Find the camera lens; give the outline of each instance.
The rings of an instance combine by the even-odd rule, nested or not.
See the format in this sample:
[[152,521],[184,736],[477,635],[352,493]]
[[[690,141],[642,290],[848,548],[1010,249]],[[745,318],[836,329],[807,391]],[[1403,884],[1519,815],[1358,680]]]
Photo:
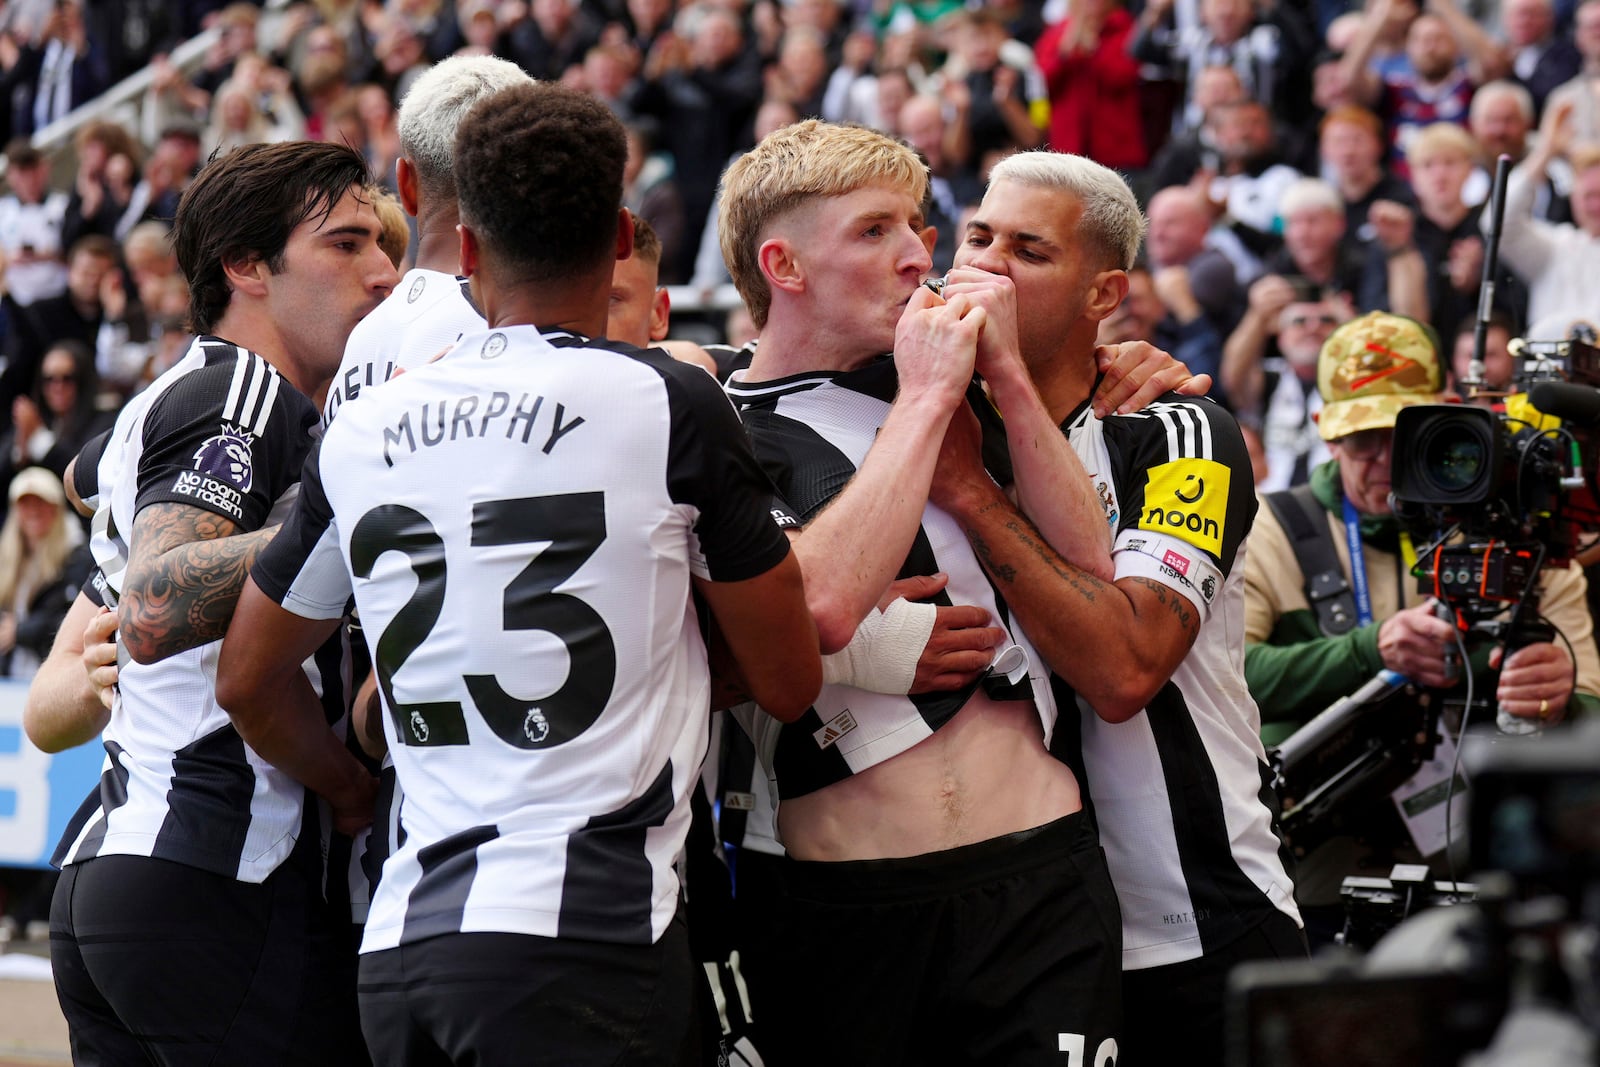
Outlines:
[[1424,462],[1436,485],[1445,491],[1458,491],[1470,487],[1482,474],[1487,458],[1485,443],[1472,431],[1473,427],[1450,426],[1444,428],[1430,444],[1430,448]]
[[1393,447],[1393,493],[1398,502],[1460,506],[1485,502],[1495,487],[1502,464],[1500,430],[1492,413],[1482,409],[1455,405],[1416,405],[1397,413]]

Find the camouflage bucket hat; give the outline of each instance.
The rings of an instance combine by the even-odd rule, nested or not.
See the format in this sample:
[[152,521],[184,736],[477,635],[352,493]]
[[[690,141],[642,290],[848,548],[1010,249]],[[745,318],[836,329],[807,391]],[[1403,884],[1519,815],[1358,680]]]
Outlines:
[[1317,421],[1322,439],[1331,441],[1362,430],[1393,427],[1398,411],[1407,406],[1437,402],[1442,383],[1436,334],[1431,328],[1415,319],[1383,312],[1371,312],[1341,326],[1326,341],[1319,356],[1318,387],[1325,404]]

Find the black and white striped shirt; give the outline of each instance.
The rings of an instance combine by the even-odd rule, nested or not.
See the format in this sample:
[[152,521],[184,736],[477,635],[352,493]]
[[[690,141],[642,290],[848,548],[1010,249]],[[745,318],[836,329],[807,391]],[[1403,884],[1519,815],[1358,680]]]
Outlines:
[[789,549],[766,512],[771,488],[754,461],[731,406],[710,377],[657,351],[516,327],[470,334],[439,361],[416,368],[340,409],[308,469],[300,503],[252,572],[257,585],[287,609],[309,618],[338,618],[353,597],[375,655],[390,750],[403,796],[398,837],[371,902],[362,950],[371,952],[453,932],[490,931],[651,944],[677,911],[678,883],[672,865],[682,848],[707,741],[709,675],[690,577],[736,582],[767,572]]
[[[736,375],[725,387],[739,408],[758,456],[778,489],[771,512],[779,527],[796,529],[806,524],[843,489],[869,451],[894,399],[897,382],[893,362],[887,359],[847,373],[818,372],[753,384]],[[834,684],[825,686],[814,705],[799,720],[785,725],[767,715],[741,711],[738,718],[755,740],[763,764],[774,778],[779,799],[804,795],[858,773],[908,750],[951,720],[975,693],[977,684],[958,691],[895,696]],[[957,521],[930,504],[899,577],[947,572],[950,582],[936,599],[939,604],[970,604],[986,608],[1027,656],[1028,679],[1009,686],[990,678],[985,690],[998,699],[1034,699],[1048,740],[1055,723],[1055,706],[1043,663],[1023,633],[1011,625],[1008,611],[982,569]]]
[[[214,696],[220,639],[147,665],[126,660],[119,664],[118,692],[103,739],[108,756],[98,791],[89,797],[69,827],[55,858],[64,865],[107,854],[147,856],[178,862],[248,882],[261,882],[287,857],[302,829],[307,791],[247,748]],[[128,537],[139,509],[155,503],[179,503],[221,515],[245,533],[279,521],[292,505],[317,417],[315,407],[260,356],[214,337],[197,338],[183,359],[124,408],[100,458],[97,474],[99,498],[90,545],[110,599],[120,594],[128,563]],[[322,691],[331,723],[342,715],[346,680],[339,648],[329,645],[306,664],[313,683]]]
[[1115,725],[1103,720],[1059,678],[1055,679],[1062,720],[1051,747],[1085,783],[1121,906],[1125,971],[1191,960],[1223,947],[1277,909],[1299,921],[1270,806],[1270,774],[1259,737],[1259,713],[1245,686],[1243,671],[1244,586],[1243,541],[1257,509],[1250,461],[1234,418],[1211,401],[1169,395],[1139,413],[1097,420],[1086,404],[1062,425],[1101,497],[1112,532],[1116,580],[1136,575],[1162,583],[1187,598],[1201,618],[1200,635],[1186,657],[1142,713]]

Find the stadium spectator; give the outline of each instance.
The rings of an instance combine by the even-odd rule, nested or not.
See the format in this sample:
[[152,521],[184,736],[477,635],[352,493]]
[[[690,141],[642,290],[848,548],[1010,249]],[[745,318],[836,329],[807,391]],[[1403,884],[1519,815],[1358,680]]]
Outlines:
[[[1262,259],[1279,245],[1278,207],[1285,190],[1304,175],[1289,161],[1293,155],[1281,142],[1266,105],[1249,98],[1235,103],[1216,105],[1208,119],[1217,153],[1217,170],[1203,188],[1210,201],[1226,214],[1227,225],[1219,228],[1215,247],[1229,255],[1241,280],[1251,280],[1262,272]],[[1221,241],[1225,233],[1234,240]]]
[[1406,34],[1404,61],[1384,71],[1367,63],[1389,14],[1401,0],[1375,0],[1360,35],[1344,57],[1345,71],[1361,103],[1378,108],[1390,133],[1390,164],[1405,177],[1410,140],[1425,126],[1444,121],[1464,125],[1474,88],[1492,78],[1501,54],[1486,32],[1463,13],[1452,0],[1431,0],[1427,11],[1412,20]]
[[[1046,82],[1050,104],[1049,146],[1053,151],[1083,155],[1114,168],[1136,171],[1150,162],[1141,126],[1139,65],[1127,51],[1135,19],[1118,0],[1077,0],[1068,5],[1066,18],[1047,27],[1035,47],[1038,66]],[[1197,77],[1205,77],[1205,67]]]
[[1220,378],[1242,422],[1255,428],[1260,434],[1265,472],[1257,481],[1267,491],[1304,483],[1312,469],[1329,458],[1314,421],[1322,403],[1316,389],[1317,361],[1322,345],[1338,326],[1353,317],[1348,296],[1324,290],[1304,278],[1291,279],[1269,273],[1251,286],[1249,311],[1226,343]]
[[[1495,312],[1491,316],[1486,332],[1481,383],[1477,388],[1492,393],[1506,393],[1512,391],[1515,363],[1508,346],[1515,333],[1514,322],[1503,312]],[[1475,350],[1477,322],[1465,320],[1459,328],[1453,346],[1449,388],[1464,399],[1473,399],[1464,383],[1470,379],[1470,369]]]
[[62,236],[69,199],[68,193],[49,190],[49,164],[41,152],[21,137],[6,147],[7,168],[5,178],[11,193],[0,198],[0,251],[4,257],[4,304],[10,328],[14,330],[22,309],[41,299],[61,294],[66,289],[67,273]]
[[1500,35],[1504,43],[1504,57],[1495,72],[1509,74],[1531,94],[1536,115],[1542,111],[1547,97],[1554,89],[1575,77],[1582,67],[1583,59],[1571,40],[1558,31],[1552,0],[1502,0],[1500,7]]
[[1214,65],[1202,69],[1193,90],[1193,97],[1203,116],[1200,125],[1175,130],[1162,146],[1152,162],[1149,187],[1158,190],[1167,186],[1188,184],[1201,170],[1214,173],[1220,169],[1221,163],[1215,139],[1214,110],[1223,105],[1237,103],[1246,98],[1242,82],[1237,71],[1228,66]]
[[950,127],[953,135],[947,147],[951,162],[982,173],[991,157],[1020,149],[1033,149],[1044,142],[1044,133],[1032,120],[1027,81],[1023,72],[1002,60],[1002,47],[1008,39],[1005,24],[994,12],[979,8],[967,10],[944,24],[950,37],[951,55],[939,92],[951,109]]
[[62,340],[73,339],[92,352],[105,314],[101,288],[107,276],[118,269],[118,247],[112,239],[94,234],[80,239],[72,249],[69,264],[67,292],[33,302],[14,319],[5,343],[6,365],[0,376],[0,403],[9,408],[15,399],[33,394],[41,362],[51,345]]
[[[885,112],[892,119],[903,99],[886,109],[879,105],[880,81],[890,72],[886,69],[874,70],[878,55],[877,39],[869,30],[855,30],[842,43],[840,62],[829,73],[823,100],[821,117],[831,122],[853,122],[882,130]],[[901,79],[908,99],[911,92],[909,80]]]
[[1146,250],[1153,276],[1169,268],[1180,268],[1187,272],[1189,290],[1204,309],[1220,336],[1226,336],[1237,323],[1245,308],[1245,292],[1240,284],[1233,264],[1225,254],[1210,246],[1208,239],[1212,217],[1210,209],[1203,195],[1188,187],[1174,186],[1159,191],[1151,199],[1148,210],[1149,222]]
[[82,529],[69,513],[59,475],[40,467],[30,467],[7,479],[9,507],[0,530],[0,675],[19,681],[29,681],[38,669],[89,570],[89,557],[82,549]]
[[[1477,144],[1463,128],[1451,123],[1439,123],[1421,130],[1413,140],[1410,154],[1413,192],[1418,205],[1412,238],[1427,268],[1427,320],[1442,337],[1454,338],[1459,322],[1471,315],[1478,302],[1484,259],[1484,240],[1479,228],[1483,207],[1467,207],[1461,195],[1477,158]],[[1496,287],[1497,305],[1517,313],[1527,297],[1502,268]],[[1375,286],[1387,276],[1386,253],[1378,249],[1369,250],[1368,285]],[[1362,299],[1362,307],[1385,307],[1371,292]],[[1389,310],[1400,310],[1394,303],[1391,287]]]
[[675,175],[683,197],[685,233],[699,234],[706,223],[722,169],[735,151],[748,145],[749,127],[762,95],[761,59],[746,41],[739,20],[727,11],[713,8],[695,12],[688,40],[670,36],[658,40],[647,59],[643,79],[631,104],[636,112],[654,117],[662,134],[662,145],[671,153],[676,165]]
[[1288,277],[1303,277],[1321,291],[1342,295],[1353,302],[1360,293],[1366,255],[1359,243],[1347,232],[1345,206],[1337,190],[1327,183],[1316,179],[1302,178],[1284,189],[1277,211],[1282,226],[1283,246],[1265,259],[1265,273]]
[[1190,290],[1188,270],[1181,267],[1166,267],[1154,278],[1147,267],[1136,265],[1128,270],[1129,290],[1115,311],[1100,324],[1098,338],[1099,344],[1117,344],[1136,341],[1148,342],[1169,353],[1194,373],[1211,375],[1214,382],[1213,397],[1224,403],[1230,403],[1219,375],[1223,339]]
[[[1547,110],[1535,149],[1511,175],[1507,195],[1505,228],[1500,247],[1502,262],[1527,285],[1529,336],[1548,339],[1566,337],[1573,320],[1595,321],[1597,312],[1594,279],[1600,275],[1600,150],[1593,146],[1575,147],[1571,120],[1577,106],[1573,100],[1553,101]],[[1565,159],[1574,173],[1571,200],[1573,223],[1551,223],[1534,217],[1532,206],[1555,160]]]
[[1366,108],[1350,105],[1330,110],[1321,122],[1319,148],[1323,176],[1337,188],[1345,203],[1346,231],[1365,243],[1374,239],[1375,231],[1370,219],[1371,207],[1380,200],[1409,206],[1413,201],[1409,185],[1389,171],[1384,164],[1383,122]]
[[534,78],[558,82],[570,67],[582,64],[585,54],[600,41],[600,23],[590,7],[575,0],[532,0],[527,6],[528,14],[503,30],[496,53],[516,63]]
[[30,466],[44,467],[60,478],[73,458],[91,438],[110,427],[115,414],[98,410],[98,385],[92,350],[76,340],[61,340],[53,344],[44,356],[33,392],[12,401],[12,429],[0,439],[0,480],[9,482],[14,474]]
[[103,51],[90,39],[84,20],[83,0],[56,0],[37,38],[23,47],[7,78],[13,83],[11,98],[11,136],[32,135],[64,117],[75,108],[90,101],[110,86],[110,74]]
[[174,219],[180,198],[197,172],[201,161],[201,130],[193,121],[177,119],[163,131],[142,172],[142,176],[133,189],[127,208],[118,223],[117,236],[122,237],[137,224],[144,221],[157,220],[169,223]]
[[661,264],[665,284],[680,284],[689,278],[696,249],[688,241],[685,226],[683,199],[674,175],[673,161],[667,154],[655,152],[658,129],[652,120],[638,119],[626,123],[628,158],[624,178],[624,203],[635,216],[649,220],[656,238],[657,260]]
[[166,299],[167,283],[175,283],[183,292],[187,291],[170,248],[168,227],[157,221],[136,226],[123,245],[123,258],[127,268],[126,279],[122,270],[108,271],[102,279],[99,294],[103,317],[95,340],[95,367],[105,392],[100,401],[119,403],[154,377],[148,370],[162,332],[160,307]]
[[930,202],[925,215],[924,223],[937,229],[937,240],[932,252],[932,271],[940,274],[949,267],[960,239],[959,226],[964,211],[981,197],[982,181],[974,169],[954,163],[948,152],[955,120],[946,118],[945,109],[938,98],[930,95],[918,95],[907,101],[902,108],[899,121],[902,138],[926,160],[929,170],[929,188]]
[[[127,179],[135,170],[142,153],[133,136],[121,124],[105,120],[91,120],[79,128],[73,139],[78,165],[73,187],[62,224],[62,242],[68,249],[81,237],[93,233],[116,237],[117,227],[131,200],[133,187]],[[123,156],[123,162],[113,167],[112,161]]]
[[1585,0],[1576,7],[1573,18],[1573,39],[1582,61],[1581,69],[1567,82],[1551,91],[1546,101],[1546,111],[1558,101],[1571,100],[1575,105],[1571,118],[1574,132],[1574,144],[1600,143],[1600,0]]
[[[701,233],[690,284],[704,294],[709,294],[716,286],[730,282],[730,277],[722,253],[717,230],[721,192],[719,188]],[[785,101],[765,100],[757,110],[753,126],[753,133],[757,143],[775,130],[798,121],[799,117],[792,106]],[[728,161],[730,165],[742,151]]]
[[799,25],[787,28],[781,37],[776,61],[766,67],[764,76],[765,98],[783,100],[789,103],[801,117],[820,117],[829,75],[824,34],[813,26]]
[[1201,0],[1198,6],[1199,22],[1191,28],[1166,24],[1175,0],[1153,0],[1147,3],[1130,51],[1142,62],[1159,64],[1184,63],[1186,94],[1181,113],[1183,125],[1196,126],[1204,119],[1194,93],[1200,71],[1207,66],[1226,65],[1238,71],[1246,96],[1277,109],[1285,120],[1303,119],[1303,101],[1309,101],[1310,60],[1315,50],[1315,35],[1298,10],[1282,3],[1257,8],[1253,0]]
[[260,7],[245,0],[236,0],[219,11],[214,23],[218,31],[216,41],[206,53],[200,69],[190,79],[191,85],[213,98],[223,84],[233,77],[237,61],[245,55],[257,53],[258,43],[257,34],[261,13]]

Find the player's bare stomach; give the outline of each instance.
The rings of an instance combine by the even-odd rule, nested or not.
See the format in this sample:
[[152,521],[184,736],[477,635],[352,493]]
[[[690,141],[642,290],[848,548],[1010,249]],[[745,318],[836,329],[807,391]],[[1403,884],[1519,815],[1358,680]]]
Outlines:
[[943,728],[906,752],[842,781],[802,797],[781,802],[779,829],[789,854],[798,860],[833,861],[908,857],[969,844],[1040,826],[1082,808],[1078,785],[1069,768],[1046,752],[1039,716],[1032,702],[991,700],[980,692]]

